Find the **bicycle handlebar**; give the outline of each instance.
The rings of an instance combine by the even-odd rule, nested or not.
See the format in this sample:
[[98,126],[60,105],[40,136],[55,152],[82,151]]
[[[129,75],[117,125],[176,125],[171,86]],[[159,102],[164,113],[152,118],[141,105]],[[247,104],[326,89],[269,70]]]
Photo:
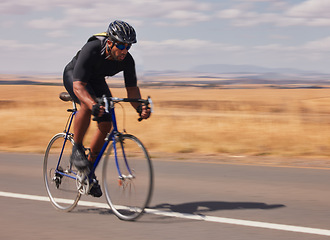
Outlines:
[[[147,108],[151,110],[151,114],[153,111],[153,104],[152,100],[149,95],[147,99],[145,99],[127,98],[107,97],[104,94],[102,98],[98,98],[97,101],[101,104],[105,103],[105,112],[108,113],[109,113],[109,106],[111,102],[115,103],[122,102],[136,102],[144,104]],[[77,110],[76,109],[76,104],[75,102],[67,92],[62,92],[61,94],[60,92],[59,98],[63,101],[72,101],[74,105],[73,109],[67,109],[71,111]],[[137,120],[139,121],[142,121],[143,119],[141,117]],[[93,117],[93,120],[96,120],[96,118],[94,119]]]
[[[140,103],[145,104],[146,107],[151,110],[151,114],[153,111],[153,104],[152,100],[150,96],[149,95],[147,99],[125,98],[109,97],[107,97],[104,95],[101,100],[105,105],[105,112],[108,113],[109,113],[109,103],[112,102],[116,103],[121,102],[136,102]],[[139,121],[142,121],[143,119],[141,117],[137,120]]]
[[147,100],[142,99],[128,98],[123,98],[111,97],[107,97],[109,98],[105,97],[109,100],[115,102],[138,102],[148,104],[149,104],[151,99],[149,96]]

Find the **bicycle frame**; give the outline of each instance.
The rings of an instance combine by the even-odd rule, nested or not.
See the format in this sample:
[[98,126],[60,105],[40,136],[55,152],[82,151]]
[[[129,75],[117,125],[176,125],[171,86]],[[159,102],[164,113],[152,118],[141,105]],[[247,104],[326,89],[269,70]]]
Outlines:
[[72,176],[59,171],[58,168],[60,164],[65,146],[70,135],[71,137],[72,135],[72,133],[70,133],[70,129],[73,122],[74,116],[76,115],[77,111],[76,103],[73,101],[72,100],[73,106],[73,108],[66,111],[71,112],[70,116],[67,122],[66,126],[64,130],[65,134],[65,139],[63,143],[63,144],[59,158],[59,160],[56,167],[55,172],[63,175],[70,178],[77,179],[73,177]]
[[[110,106],[109,105],[108,107],[108,102],[105,98],[105,105],[106,113],[111,114],[112,124],[112,129],[108,134],[105,140],[105,142],[103,146],[94,163],[89,176],[94,173],[95,170],[101,160],[102,157],[110,142],[111,140],[113,144],[113,145],[115,161],[119,178],[123,178],[119,165],[117,155],[116,141],[116,137],[119,133],[117,125],[116,117],[114,107],[114,102],[112,101],[110,102]],[[127,169],[131,175],[132,174],[127,162],[126,157],[123,146],[122,148],[125,163],[127,168]],[[110,112],[108,111],[109,107],[110,107]]]
[[[112,124],[112,130],[108,133],[103,146],[94,163],[92,168],[88,176],[91,183],[92,179],[91,176],[92,176],[110,142],[112,140],[116,166],[118,174],[119,179],[123,179],[124,177],[121,172],[118,161],[117,152],[116,141],[116,137],[121,136],[118,130],[116,117],[115,112],[114,101],[110,100],[110,107],[108,100],[104,95],[103,100],[105,103],[105,111],[107,114],[111,114]],[[72,113],[69,118],[66,128],[64,131],[66,135],[62,148],[58,163],[55,171],[65,176],[75,179],[76,177],[71,176],[58,170],[62,156],[64,148],[69,136],[72,136],[72,133],[70,133],[70,129],[73,122],[73,119],[77,112],[76,104],[77,103],[73,102],[73,109],[68,109],[68,111]],[[127,161],[122,141],[121,144],[121,149],[123,152],[123,156],[126,167],[130,175],[130,177],[134,177]],[[121,99],[113,98],[119,100]]]

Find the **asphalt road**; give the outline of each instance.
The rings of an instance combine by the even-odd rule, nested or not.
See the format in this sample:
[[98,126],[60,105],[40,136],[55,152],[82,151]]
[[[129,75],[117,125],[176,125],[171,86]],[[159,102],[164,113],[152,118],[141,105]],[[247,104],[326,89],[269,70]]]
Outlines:
[[65,213],[56,211],[47,199],[42,177],[42,155],[0,153],[0,239],[118,239],[122,238],[143,239],[200,239],[251,240],[259,239],[263,240],[294,239],[301,240],[330,239],[330,170],[324,169],[292,168],[235,165],[215,163],[204,163],[189,161],[154,160],[155,180],[155,188],[152,201],[146,214],[136,222],[124,222],[115,217],[108,208],[103,207],[106,202],[104,198],[96,199],[89,196],[83,196],[82,201],[93,202],[91,206],[78,206],[73,212]]

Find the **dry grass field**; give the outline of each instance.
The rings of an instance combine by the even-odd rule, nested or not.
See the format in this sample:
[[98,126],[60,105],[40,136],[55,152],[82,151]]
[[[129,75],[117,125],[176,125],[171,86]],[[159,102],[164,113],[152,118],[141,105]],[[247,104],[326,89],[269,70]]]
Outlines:
[[[211,154],[245,155],[262,156],[307,157],[330,158],[330,91],[326,89],[275,89],[264,87],[252,89],[215,89],[175,87],[165,88],[147,88],[141,89],[143,96],[152,96],[155,104],[155,108],[152,118],[146,121],[138,122],[136,113],[128,104],[123,106],[126,116],[125,127],[123,123],[123,111],[121,107],[117,108],[117,115],[120,127],[139,137],[151,152]],[[66,109],[71,107],[71,103],[66,103],[59,100],[58,95],[65,88],[56,86],[41,86],[1,85],[0,90],[0,120],[1,124],[0,139],[0,151],[37,152],[43,152],[49,140],[55,133],[63,131],[68,115]],[[125,89],[113,88],[112,92],[114,96],[125,97]],[[93,122],[85,142],[87,146],[96,123]]]

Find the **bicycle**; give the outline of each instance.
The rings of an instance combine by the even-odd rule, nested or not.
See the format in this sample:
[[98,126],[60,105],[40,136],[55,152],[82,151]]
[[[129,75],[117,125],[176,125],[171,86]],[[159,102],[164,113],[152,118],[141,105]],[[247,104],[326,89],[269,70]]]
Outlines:
[[[153,188],[153,169],[150,157],[146,149],[140,140],[134,136],[118,130],[115,112],[115,104],[121,102],[138,102],[152,108],[152,102],[149,96],[147,100],[126,98],[102,97],[107,113],[111,113],[112,123],[112,129],[107,135],[102,149],[89,173],[85,171],[78,171],[70,161],[71,150],[74,143],[73,136],[70,130],[74,117],[77,112],[77,106],[68,93],[60,93],[60,99],[66,102],[71,101],[74,106],[66,111],[70,112],[64,131],[53,136],[48,145],[44,156],[43,173],[44,181],[47,193],[53,206],[60,211],[72,211],[78,203],[82,195],[87,195],[93,184],[92,176],[104,155],[102,174],[102,186],[108,204],[115,215],[122,220],[134,220],[141,216],[151,200]],[[87,155],[90,149],[86,148]]]

